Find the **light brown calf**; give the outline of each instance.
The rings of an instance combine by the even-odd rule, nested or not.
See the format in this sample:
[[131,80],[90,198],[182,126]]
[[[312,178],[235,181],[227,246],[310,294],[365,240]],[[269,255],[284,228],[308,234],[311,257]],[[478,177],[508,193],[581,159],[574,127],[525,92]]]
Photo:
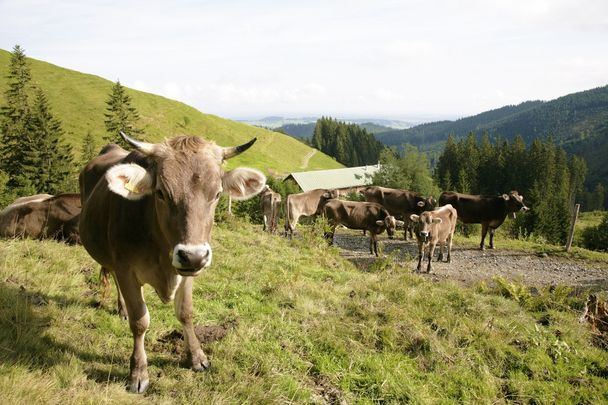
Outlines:
[[433,211],[425,211],[419,215],[413,214],[409,218],[414,224],[415,232],[418,243],[418,248],[419,254],[416,272],[420,272],[423,256],[426,249],[428,249],[428,263],[426,272],[429,273],[432,269],[432,259],[436,245],[440,243],[440,251],[438,261],[443,260],[443,246],[447,244],[447,263],[451,262],[451,255],[452,241],[457,219],[457,212],[449,203]]

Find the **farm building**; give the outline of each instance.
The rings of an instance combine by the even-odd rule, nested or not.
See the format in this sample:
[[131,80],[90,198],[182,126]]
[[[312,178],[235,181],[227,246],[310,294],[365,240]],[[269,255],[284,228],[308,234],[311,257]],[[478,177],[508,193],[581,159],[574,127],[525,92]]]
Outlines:
[[347,194],[350,192],[355,192],[364,187],[372,184],[372,177],[379,169],[381,165],[372,165],[368,166],[364,166],[336,169],[299,172],[290,173],[283,181],[294,181],[304,192],[315,189],[323,188],[339,190],[340,194]]

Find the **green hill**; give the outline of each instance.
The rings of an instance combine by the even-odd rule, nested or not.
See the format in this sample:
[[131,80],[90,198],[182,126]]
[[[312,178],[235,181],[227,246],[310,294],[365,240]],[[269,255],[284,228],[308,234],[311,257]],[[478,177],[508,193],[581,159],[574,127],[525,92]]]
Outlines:
[[[235,158],[229,165],[248,165],[270,173],[283,174],[293,171],[301,171],[305,156],[309,154],[311,148],[303,143],[286,135],[203,113],[183,103],[150,93],[126,89],[132,100],[132,104],[139,112],[141,119],[139,125],[143,127],[148,141],[157,141],[176,134],[197,135],[214,140],[221,145],[230,146],[246,142],[253,137],[257,137],[258,141],[250,152]],[[104,120],[105,104],[113,83],[100,77],[63,68],[44,62],[29,58],[33,81],[47,94],[54,115],[62,121],[67,140],[79,151],[83,137],[90,131],[93,135],[99,148],[106,142],[101,139],[105,132]],[[315,153],[306,166],[306,170],[338,168],[343,166],[324,153]],[[9,52],[0,49],[0,93],[5,92],[7,69],[10,58]],[[0,103],[5,102],[2,96]]]
[[547,102],[539,101],[528,101],[515,106],[509,106],[453,121],[443,121],[424,124],[403,130],[385,132],[377,135],[377,139],[386,144],[399,146],[405,143],[413,144],[426,151],[436,151],[441,149],[449,134],[453,133],[457,137],[462,137],[473,131],[479,135],[486,130],[492,137],[500,137],[510,140],[520,134],[529,145],[534,139],[551,137],[568,152],[581,155],[587,160],[589,171],[586,184],[592,188],[598,181],[608,186],[608,169],[604,162],[608,149],[608,86],[597,88],[567,95]]

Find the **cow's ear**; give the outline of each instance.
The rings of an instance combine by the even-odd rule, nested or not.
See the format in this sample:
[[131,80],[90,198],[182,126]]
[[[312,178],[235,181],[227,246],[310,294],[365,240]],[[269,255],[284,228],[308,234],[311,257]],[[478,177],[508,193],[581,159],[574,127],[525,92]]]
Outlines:
[[415,214],[411,214],[413,215],[410,215],[410,220],[415,223],[419,222],[419,216]]
[[399,227],[400,228],[404,226],[405,224],[405,222],[400,220],[397,220],[396,223],[396,227]]
[[442,221],[442,219],[437,217],[435,217],[432,219],[432,223],[436,224],[440,224]]
[[245,200],[253,197],[262,191],[266,183],[266,178],[264,174],[257,170],[249,168],[236,168],[224,174],[222,181],[223,188],[233,199],[240,200]]
[[376,225],[381,226],[385,224],[386,223],[382,220],[377,220],[376,223]]
[[508,197],[510,196],[506,194],[502,194],[502,198],[506,201],[508,201],[510,197]]
[[119,164],[111,168],[107,171],[105,176],[108,183],[108,188],[113,192],[129,200],[138,200],[152,193],[154,180],[151,174],[144,168],[136,164]]
[[422,208],[423,206],[424,208],[425,203],[423,201],[419,201],[417,204],[417,206]]

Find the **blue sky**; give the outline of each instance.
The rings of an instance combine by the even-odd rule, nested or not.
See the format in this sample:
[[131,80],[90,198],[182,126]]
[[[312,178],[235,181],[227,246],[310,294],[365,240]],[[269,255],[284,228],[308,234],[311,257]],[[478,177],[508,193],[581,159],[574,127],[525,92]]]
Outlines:
[[112,80],[119,79],[125,85],[180,100],[202,111],[230,118],[253,118],[271,115],[296,116],[327,115],[345,118],[376,117],[411,119],[458,117],[533,99],[549,100],[562,95],[608,84],[608,0],[401,1],[385,0],[361,1],[262,1],[66,1],[0,0],[0,48],[7,50],[20,43],[28,56]]

